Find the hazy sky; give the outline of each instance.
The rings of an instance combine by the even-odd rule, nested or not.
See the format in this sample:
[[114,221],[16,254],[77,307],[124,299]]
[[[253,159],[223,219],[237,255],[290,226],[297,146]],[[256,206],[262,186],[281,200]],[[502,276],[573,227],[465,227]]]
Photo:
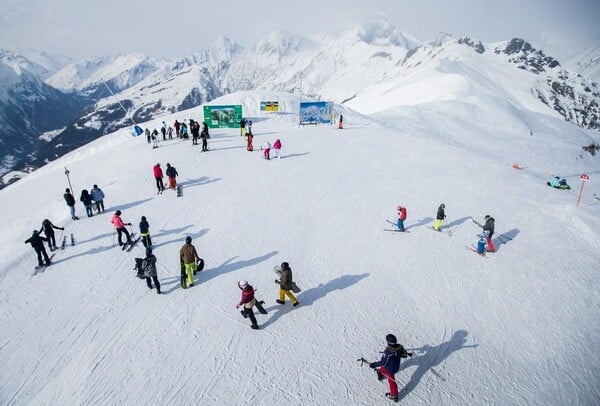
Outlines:
[[150,0],[0,0],[0,47],[14,50],[31,48],[77,58],[129,52],[138,52],[151,56],[182,56],[206,47],[218,37],[224,35],[247,47],[267,34],[278,29],[301,35],[336,32],[378,16],[384,16],[399,29],[422,40],[432,39],[440,32],[447,32],[458,36],[465,35],[487,42],[504,40],[519,36],[538,44],[564,50],[572,44],[600,45],[600,0],[359,0],[297,0],[224,0],[216,1],[194,0],[170,0],[158,2]]

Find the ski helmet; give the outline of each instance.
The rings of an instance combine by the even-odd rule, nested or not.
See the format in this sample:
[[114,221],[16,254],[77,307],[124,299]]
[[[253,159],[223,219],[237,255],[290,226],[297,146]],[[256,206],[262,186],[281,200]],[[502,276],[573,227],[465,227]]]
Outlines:
[[390,334],[386,335],[386,342],[389,344],[397,344],[397,340],[395,336],[393,334]]
[[483,218],[486,220],[487,220],[492,216],[488,215],[487,215]]
[[193,241],[192,240],[191,236],[187,236],[185,240],[186,243],[189,244]]
[[248,282],[245,280],[240,280],[238,283],[238,287],[242,289],[243,289],[248,286]]
[[443,204],[440,204],[440,208],[444,209],[445,208],[445,204],[441,203]]
[[118,216],[120,216],[121,215],[121,211],[119,210],[118,210],[114,213]]
[[402,207],[403,206],[399,205],[396,207],[396,211],[397,209],[398,211],[402,209]]
[[289,263],[287,262],[282,262],[281,267],[283,269],[289,269]]
[[34,230],[33,229],[32,234],[39,234],[39,231],[38,230]]

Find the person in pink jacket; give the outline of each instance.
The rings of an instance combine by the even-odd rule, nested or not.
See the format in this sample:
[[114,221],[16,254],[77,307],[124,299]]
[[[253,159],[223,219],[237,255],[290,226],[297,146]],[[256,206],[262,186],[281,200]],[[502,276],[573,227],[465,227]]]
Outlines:
[[125,226],[127,225],[131,225],[131,223],[124,223],[122,219],[120,218],[121,212],[120,210],[117,210],[112,217],[111,222],[114,226],[118,234],[118,240],[119,246],[123,246],[122,237],[123,232],[127,239],[126,244],[130,244],[131,240],[130,235]]
[[156,184],[158,191],[157,193],[162,193],[165,189],[163,183],[163,173],[159,163],[157,163],[153,168],[153,172],[155,180],[156,180]]
[[281,158],[280,151],[281,147],[281,143],[280,139],[278,139],[274,142],[273,146],[274,154],[274,159],[276,156],[279,160]]

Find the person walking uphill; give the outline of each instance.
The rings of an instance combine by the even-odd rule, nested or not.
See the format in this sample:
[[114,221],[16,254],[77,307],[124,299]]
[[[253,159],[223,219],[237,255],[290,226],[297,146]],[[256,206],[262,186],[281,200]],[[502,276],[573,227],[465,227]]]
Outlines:
[[156,183],[157,191],[158,189],[157,194],[161,193],[165,190],[163,182],[163,178],[164,176],[162,170],[160,166],[160,162],[153,166],[153,175],[155,179]]
[[161,293],[159,281],[157,277],[157,273],[156,264],[157,260],[153,253],[151,248],[147,246],[146,251],[146,256],[142,263],[142,267],[148,288],[153,290],[152,280],[156,288],[157,294]]
[[120,216],[122,211],[117,210],[112,217],[111,222],[114,226],[118,234],[118,240],[119,246],[123,246],[122,238],[122,234],[125,234],[127,240],[124,244],[129,244],[132,242],[129,233],[126,228],[126,225],[131,225],[131,223],[124,223]]
[[72,221],[73,220],[77,220],[79,219],[75,214],[75,199],[73,195],[71,193],[69,188],[67,188],[65,194],[63,195],[67,205],[69,208]]
[[292,302],[294,307],[300,303],[298,301],[291,291],[293,278],[292,271],[290,267],[288,262],[283,262],[281,265],[281,275],[279,280],[275,280],[275,283],[280,284],[279,299],[275,301],[280,304],[285,304],[285,296],[288,296]]
[[42,260],[42,255],[44,259],[46,267],[51,264],[50,260],[45,250],[43,242],[48,239],[40,236],[38,230],[33,230],[31,237],[25,241],[26,245],[29,242],[34,249],[37,255],[38,263],[38,267],[44,266],[44,262]]
[[178,173],[175,167],[171,166],[170,163],[167,163],[166,175],[167,175],[169,183],[169,188],[171,189],[175,189],[177,185],[176,178],[178,175]]
[[240,306],[243,306],[241,313],[244,318],[250,318],[251,322],[251,329],[258,329],[257,321],[254,314],[253,309],[256,302],[254,295],[254,290],[252,286],[248,284],[248,282],[244,280],[240,280],[238,283],[238,287],[242,290],[242,296],[240,302],[236,305],[236,309],[239,309]]
[[142,216],[139,225],[140,234],[142,241],[143,244],[145,248],[150,248],[152,247],[152,243],[149,230],[149,224],[145,216]]
[[40,230],[38,232],[44,231],[45,236],[47,240],[50,251],[53,251],[57,249],[55,237],[54,229],[64,230],[64,227],[59,227],[53,224],[49,219],[45,219],[42,223]]
[[187,286],[190,287],[194,285],[194,280],[193,276],[196,269],[196,261],[200,261],[200,259],[194,245],[192,245],[192,238],[188,236],[185,241],[185,243],[180,250],[180,258],[181,262],[184,266],[187,277]]
[[444,210],[445,210],[445,206],[444,204],[440,204],[439,208],[438,208],[436,216],[436,220],[432,228],[436,231],[440,231],[440,227],[442,223],[446,216]]
[[403,346],[397,343],[396,337],[392,334],[387,334],[386,339],[387,345],[380,360],[369,364],[370,367],[377,370],[380,380],[387,377],[390,390],[391,391],[385,394],[388,398],[398,403],[398,387],[394,375],[399,371],[401,358],[412,357],[413,354],[406,351]]

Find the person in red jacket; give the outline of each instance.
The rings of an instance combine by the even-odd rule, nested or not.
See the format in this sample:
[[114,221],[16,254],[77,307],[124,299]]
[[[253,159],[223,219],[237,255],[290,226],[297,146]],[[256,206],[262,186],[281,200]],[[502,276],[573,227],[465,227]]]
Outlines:
[[157,193],[161,193],[165,190],[163,182],[163,173],[159,163],[157,163],[153,168],[153,174],[156,181],[156,184],[158,191]]
[[405,230],[404,226],[404,222],[407,216],[407,213],[406,208],[399,205],[397,208],[398,215],[397,226],[398,230],[404,232]]
[[240,280],[238,283],[238,287],[242,290],[242,296],[240,302],[236,305],[236,309],[239,309],[240,306],[243,306],[241,313],[244,318],[250,318],[251,322],[252,322],[251,327],[253,329],[258,329],[257,321],[254,314],[253,309],[256,302],[254,295],[254,290],[252,286],[248,284],[248,282],[244,280]]
[[127,239],[126,244],[130,244],[131,240],[130,235],[125,226],[127,225],[131,225],[131,223],[124,223],[120,216],[122,212],[118,209],[112,217],[111,222],[115,227],[118,234],[118,240],[119,246],[123,246],[122,237],[123,232]]
[[278,139],[273,143],[274,159],[276,156],[279,160],[281,157],[280,152],[282,145],[280,139]]

